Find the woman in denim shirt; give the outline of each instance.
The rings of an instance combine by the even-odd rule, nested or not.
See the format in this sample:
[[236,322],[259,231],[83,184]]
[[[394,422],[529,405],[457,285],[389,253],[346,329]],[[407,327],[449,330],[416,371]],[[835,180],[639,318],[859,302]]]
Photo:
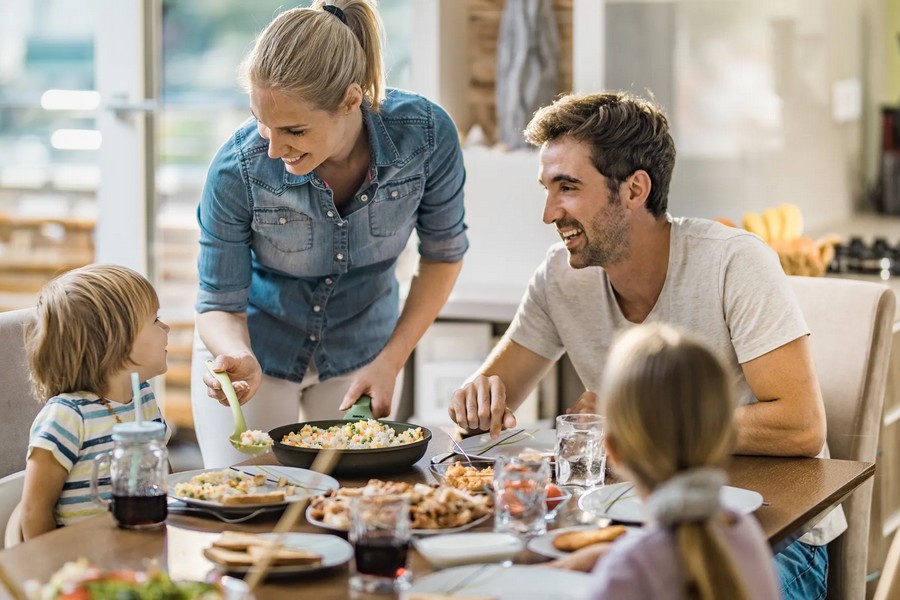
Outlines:
[[[204,370],[205,358],[215,356],[215,370],[228,372],[242,404],[249,426],[266,430],[301,419],[336,418],[362,394],[370,394],[375,417],[390,415],[401,369],[423,333],[438,315],[459,273],[467,246],[463,201],[464,169],[456,128],[443,109],[423,97],[384,87],[380,17],[368,0],[315,1],[312,8],[296,8],[280,14],[261,34],[242,68],[253,117],[233,134],[213,158],[198,212],[201,235],[197,328],[199,335],[193,359],[192,392],[195,427],[206,467],[221,467],[245,458],[232,449],[227,439],[233,428],[230,414],[208,398],[226,403],[218,382]],[[401,314],[395,266],[414,229],[417,233],[420,260]]]

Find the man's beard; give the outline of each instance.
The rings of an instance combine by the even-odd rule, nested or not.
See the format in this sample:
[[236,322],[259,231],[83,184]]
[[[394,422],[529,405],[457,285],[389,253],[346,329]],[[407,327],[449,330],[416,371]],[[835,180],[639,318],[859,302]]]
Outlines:
[[592,219],[588,228],[582,228],[586,241],[581,251],[576,254],[570,252],[569,263],[573,268],[582,268],[590,266],[608,267],[624,259],[630,249],[630,238],[624,209],[618,199],[611,197],[609,203],[606,208]]

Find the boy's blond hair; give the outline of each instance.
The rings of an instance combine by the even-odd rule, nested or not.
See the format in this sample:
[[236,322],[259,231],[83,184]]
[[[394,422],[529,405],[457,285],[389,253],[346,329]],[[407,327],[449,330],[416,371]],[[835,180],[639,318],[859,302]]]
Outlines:
[[159,310],[158,296],[148,280],[136,271],[122,266],[107,264],[94,264],[62,274],[45,285],[41,292],[33,318],[24,325],[25,347],[34,394],[42,403],[61,393],[84,391],[103,396],[111,376],[127,367],[136,337],[148,318]]

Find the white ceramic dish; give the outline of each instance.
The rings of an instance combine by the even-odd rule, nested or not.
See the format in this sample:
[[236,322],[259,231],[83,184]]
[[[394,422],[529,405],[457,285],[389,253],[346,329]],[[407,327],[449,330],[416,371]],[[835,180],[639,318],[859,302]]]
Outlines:
[[169,475],[167,480],[170,497],[190,505],[197,506],[232,514],[246,514],[267,507],[285,506],[290,502],[305,501],[308,497],[321,494],[325,491],[339,488],[339,483],[332,477],[308,470],[294,467],[274,466],[243,466],[234,468],[243,474],[252,475],[263,474],[268,476],[264,491],[274,491],[278,489],[276,482],[279,477],[286,477],[290,485],[296,486],[294,496],[287,496],[283,502],[253,504],[249,505],[224,505],[219,501],[202,500],[175,495],[175,487],[177,483],[188,482],[195,476],[203,473],[230,470],[226,469],[204,469],[180,472]]
[[[606,517],[618,522],[629,523],[643,523],[646,519],[641,500],[631,482],[623,482],[591,490],[580,497],[578,504],[583,511],[589,512],[598,517]],[[722,505],[726,508],[741,514],[750,514],[759,508],[763,502],[763,497],[757,492],[750,490],[728,486],[724,486],[719,494]]]
[[497,445],[497,441],[511,434],[507,431],[502,431],[498,440],[491,439],[487,433],[467,438],[459,442],[460,447],[468,453],[474,455],[487,457],[514,456],[527,452],[549,455],[554,455],[556,434],[555,429],[523,428],[520,434],[511,437]]
[[522,540],[512,534],[488,532],[469,532],[465,533],[444,534],[415,539],[414,546],[432,566],[439,569],[475,563],[489,563],[510,560],[525,546]]
[[[493,516],[493,513],[489,513],[464,525],[455,528],[433,529],[411,529],[411,533],[414,535],[426,536],[465,531],[482,523]],[[311,516],[311,507],[308,506],[305,514],[309,523],[316,526],[334,531],[346,532],[347,528],[341,527],[316,519]]]
[[514,565],[507,567],[495,563],[455,567],[432,573],[414,581],[408,592],[417,593],[450,594],[460,596],[480,594],[493,596],[501,600],[575,600],[584,598],[590,579],[590,574],[539,566]]
[[[553,546],[553,541],[555,537],[563,533],[574,531],[583,531],[596,529],[598,525],[580,525],[552,530],[543,535],[531,538],[527,544],[527,548],[532,551],[543,556],[554,559],[569,556],[572,552],[561,551]],[[628,527],[629,531],[636,528]]]
[[[322,562],[318,565],[284,565],[271,567],[269,571],[270,575],[292,575],[321,570],[341,565],[349,561],[353,556],[353,548],[347,541],[335,535],[329,534],[294,533],[285,533],[281,541],[285,547],[306,550],[322,556]],[[220,565],[212,561],[219,570],[229,573],[242,575],[248,573],[252,567],[239,567]],[[260,537],[269,538],[277,537],[277,534],[260,534]]]

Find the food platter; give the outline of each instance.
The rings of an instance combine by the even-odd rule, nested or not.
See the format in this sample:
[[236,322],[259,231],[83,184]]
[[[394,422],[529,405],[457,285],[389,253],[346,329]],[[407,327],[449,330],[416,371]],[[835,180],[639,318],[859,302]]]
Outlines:
[[[286,506],[292,502],[304,501],[311,496],[340,487],[337,481],[332,477],[301,468],[277,466],[242,466],[234,469],[203,469],[172,473],[167,479],[169,497],[189,505],[230,514],[247,514],[265,508],[274,508]],[[176,486],[181,483],[189,483],[195,476],[219,472],[232,472],[247,476],[264,475],[266,479],[262,491],[275,491],[279,489],[276,482],[281,477],[286,478],[288,485],[294,486],[294,494],[285,496],[283,501],[238,505],[227,505],[215,500],[206,500],[176,495]]]
[[[381,448],[359,449],[341,449],[336,451],[339,457],[333,473],[342,476],[361,476],[380,475],[405,471],[424,456],[432,436],[429,429],[422,427],[423,439],[412,443]],[[269,433],[274,442],[272,449],[277,459],[281,464],[296,467],[309,468],[319,452],[319,448],[308,448],[289,445],[282,442],[283,438],[290,433],[299,431],[306,425],[314,426],[321,429],[348,424],[346,420],[322,420],[290,424],[273,429]],[[379,421],[379,423],[393,428],[397,434],[420,426],[408,423],[388,421]]]
[[[455,533],[465,531],[475,527],[483,523],[493,516],[490,514],[486,514],[478,518],[465,524],[456,527],[435,529],[419,528],[414,528],[409,531],[414,535],[426,536]],[[306,513],[306,517],[310,524],[326,529],[339,532],[347,532],[348,528],[336,525],[319,520],[311,516],[311,508],[307,506]]]

